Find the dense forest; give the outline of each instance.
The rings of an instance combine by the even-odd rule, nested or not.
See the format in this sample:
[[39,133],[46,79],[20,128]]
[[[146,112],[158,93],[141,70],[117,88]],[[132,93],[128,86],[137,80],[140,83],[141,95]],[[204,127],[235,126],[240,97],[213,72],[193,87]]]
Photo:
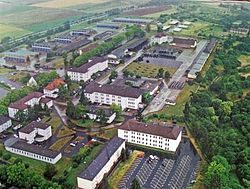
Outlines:
[[189,129],[197,140],[209,164],[204,171],[204,178],[203,182],[206,188],[214,189],[217,188],[250,188],[250,100],[250,77],[242,76],[242,71],[241,64],[238,59],[240,55],[250,53],[250,36],[246,37],[230,37],[219,44],[212,63],[205,77],[199,76],[195,82],[199,82],[203,89],[196,93],[192,94],[190,102],[186,104],[184,112]]

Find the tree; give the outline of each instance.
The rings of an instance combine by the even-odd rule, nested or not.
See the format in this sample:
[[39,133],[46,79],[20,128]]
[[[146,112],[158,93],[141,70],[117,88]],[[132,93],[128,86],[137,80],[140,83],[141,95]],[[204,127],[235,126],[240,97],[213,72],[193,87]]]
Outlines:
[[75,106],[75,118],[78,119],[83,118],[86,114],[86,107],[84,105],[80,104],[79,104]]
[[52,164],[46,164],[45,170],[43,174],[45,178],[48,178],[46,179],[51,180],[53,176],[55,176],[57,173],[56,167]]
[[166,81],[167,80],[170,78],[170,73],[167,71],[166,70],[164,76]]
[[142,101],[147,104],[149,104],[149,103],[152,99],[152,94],[151,96],[149,92],[145,92],[142,97]]
[[102,125],[107,123],[108,119],[106,113],[104,109],[98,109],[97,112],[97,118]]
[[114,103],[111,105],[111,107],[112,111],[116,113],[116,117],[119,118],[121,115],[122,111],[122,107],[121,106]]
[[212,158],[212,162],[209,165],[207,172],[205,174],[204,182],[207,187],[207,188],[214,189],[219,189],[217,188],[223,189],[224,187],[224,189],[228,188],[229,176],[230,169],[231,169],[227,161],[224,157],[217,155],[219,156],[215,156]]
[[147,23],[146,28],[147,33],[150,33],[151,29],[151,25],[149,23],[148,25]]
[[71,102],[73,101],[69,101],[68,103],[67,101],[66,115],[69,117],[74,119],[76,117],[75,114],[75,107],[73,103]]
[[117,78],[118,74],[119,73],[115,70],[112,70],[111,75],[110,73],[109,80],[111,81],[113,79]]
[[158,77],[163,78],[164,76],[164,69],[162,68],[161,67],[158,71]]
[[18,164],[14,164],[8,167],[7,168],[7,182],[8,184],[18,186],[22,188],[26,188],[26,187],[28,180],[27,181],[28,174],[27,170],[24,165],[25,164],[19,163]]
[[89,100],[88,99],[85,95],[84,91],[82,89],[81,94],[79,101],[79,102],[84,105],[88,105],[89,104]]
[[69,93],[68,88],[63,85],[62,84],[59,88],[58,94],[59,98],[60,98],[64,100],[68,97]]
[[15,119],[19,120],[19,121],[23,122],[27,120],[27,116],[25,112],[21,110],[19,110],[15,115]]
[[141,189],[141,187],[137,179],[135,178],[132,182],[131,189]]

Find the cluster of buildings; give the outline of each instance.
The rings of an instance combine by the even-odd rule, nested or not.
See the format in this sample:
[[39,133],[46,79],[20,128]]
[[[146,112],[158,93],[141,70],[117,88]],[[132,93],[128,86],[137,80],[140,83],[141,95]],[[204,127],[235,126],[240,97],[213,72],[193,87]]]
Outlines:
[[247,36],[249,32],[249,28],[231,28],[230,30],[230,34],[231,33],[239,35]]
[[20,50],[15,50],[2,53],[3,57],[5,61],[5,62],[10,63],[15,63],[19,64],[28,63],[32,61],[37,55],[38,57],[38,53],[34,52],[24,49],[18,49]]
[[109,174],[119,161],[123,154],[123,150],[125,151],[127,142],[130,143],[149,147],[156,148],[167,151],[175,152],[178,148],[181,141],[182,133],[182,129],[177,126],[171,126],[155,124],[150,123],[148,124],[136,121],[137,120],[129,120],[124,123],[118,128],[118,136],[110,140],[99,154],[84,171],[79,174],[77,178],[77,187],[80,189],[93,189],[98,188],[101,184],[103,178]]

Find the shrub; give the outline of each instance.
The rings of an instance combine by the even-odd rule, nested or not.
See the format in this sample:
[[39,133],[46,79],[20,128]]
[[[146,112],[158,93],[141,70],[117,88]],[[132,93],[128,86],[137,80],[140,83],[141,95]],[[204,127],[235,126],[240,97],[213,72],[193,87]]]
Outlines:
[[3,159],[7,161],[8,160],[12,157],[11,156],[10,154],[4,154],[3,157]]

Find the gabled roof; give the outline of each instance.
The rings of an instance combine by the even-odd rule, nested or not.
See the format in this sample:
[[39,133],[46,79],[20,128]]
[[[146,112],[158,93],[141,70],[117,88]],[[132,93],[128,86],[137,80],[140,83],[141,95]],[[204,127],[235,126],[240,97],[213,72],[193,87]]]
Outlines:
[[104,148],[98,155],[91,163],[78,177],[89,180],[93,180],[97,175],[100,172],[110,159],[111,157],[117,150],[117,149],[126,141],[122,139],[117,137],[113,137],[109,142]]
[[90,61],[83,64],[82,66],[78,67],[69,68],[67,71],[80,73],[84,73],[88,72],[89,69],[96,64],[101,63],[106,61],[107,59],[103,57],[92,57]]
[[5,123],[10,120],[10,118],[5,116],[0,116],[0,125],[4,124]]
[[47,90],[53,90],[61,86],[62,85],[64,85],[66,83],[62,80],[64,79],[59,78],[57,79],[55,79],[51,82],[44,88]]
[[186,38],[174,37],[173,41],[171,42],[177,44],[190,46],[195,45],[196,40],[192,38]]
[[33,92],[23,98],[15,102],[10,104],[9,107],[11,108],[20,109],[18,110],[23,110],[27,108],[29,106],[26,103],[32,99],[35,98],[39,98],[43,96],[43,93],[37,92]]
[[138,132],[160,136],[165,138],[172,139],[176,140],[180,133],[182,129],[178,126],[169,126],[156,124],[150,123],[145,123],[139,122],[135,120],[128,120],[128,121],[122,124],[119,128],[120,129],[125,130]]
[[143,94],[144,92],[143,90],[136,88],[124,86],[112,85],[107,84],[101,85],[95,82],[90,82],[85,88],[85,92],[91,94],[95,92],[107,94],[120,96],[124,97],[137,98]]

